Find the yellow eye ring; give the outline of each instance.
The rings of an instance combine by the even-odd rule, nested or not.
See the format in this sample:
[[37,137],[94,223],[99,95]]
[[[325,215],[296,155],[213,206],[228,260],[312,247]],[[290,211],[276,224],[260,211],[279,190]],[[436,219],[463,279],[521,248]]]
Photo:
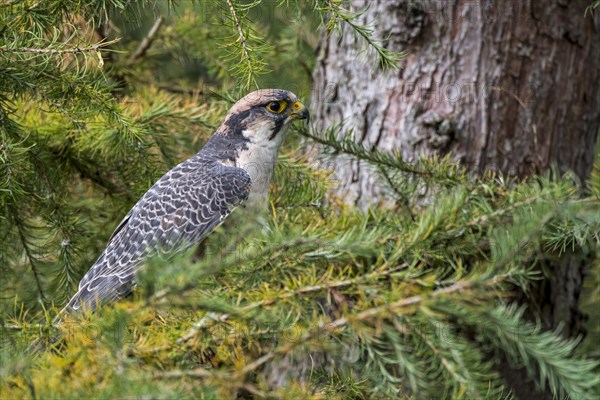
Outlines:
[[276,114],[280,114],[281,113],[285,110],[287,106],[287,102],[283,100],[279,100],[281,101],[273,101],[266,105],[266,109],[271,112]]

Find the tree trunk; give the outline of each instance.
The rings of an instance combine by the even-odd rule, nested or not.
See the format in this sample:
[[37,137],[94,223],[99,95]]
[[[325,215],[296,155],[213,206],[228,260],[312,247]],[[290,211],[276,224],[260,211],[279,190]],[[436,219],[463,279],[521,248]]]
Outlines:
[[[591,0],[513,1],[473,1],[352,0],[353,10],[368,9],[357,22],[364,25],[372,23],[376,37],[383,38],[386,48],[408,52],[399,72],[383,72],[364,51],[365,46],[347,26],[341,36],[333,35],[321,37],[319,59],[314,73],[315,87],[312,104],[316,123],[326,126],[343,120],[345,127],[353,129],[356,140],[381,150],[400,149],[407,159],[433,152],[448,153],[477,172],[493,168],[518,177],[545,170],[556,164],[561,170],[570,169],[583,178],[589,173],[593,160],[593,149],[600,123],[600,18],[584,14]],[[382,197],[372,173],[359,161],[343,160],[349,163],[337,168],[337,175],[344,198],[362,207]]]
[[[505,1],[482,0],[478,1],[351,0],[350,4],[354,12],[369,7],[357,22],[363,25],[371,23],[377,37],[390,49],[408,52],[400,71],[382,71],[364,50],[365,46],[348,27],[339,35],[322,35],[317,65],[314,74],[313,113],[317,126],[326,127],[342,121],[345,128],[353,130],[354,139],[369,147],[384,150],[400,150],[406,159],[411,160],[422,154],[447,153],[476,172],[495,169],[514,176],[522,176],[543,171],[555,165],[560,171],[571,170],[584,179],[591,169],[600,123],[600,17],[584,14],[591,0]],[[537,297],[530,301],[546,328],[556,328],[562,321],[564,336],[580,334],[582,318],[577,306],[585,262],[571,255],[565,255],[553,265],[553,276],[537,287]],[[362,207],[383,199],[384,193],[374,174],[365,163],[344,157],[336,162],[336,172],[341,198]],[[513,371],[505,363],[498,368],[520,399],[551,398],[549,393],[537,393],[523,371]]]

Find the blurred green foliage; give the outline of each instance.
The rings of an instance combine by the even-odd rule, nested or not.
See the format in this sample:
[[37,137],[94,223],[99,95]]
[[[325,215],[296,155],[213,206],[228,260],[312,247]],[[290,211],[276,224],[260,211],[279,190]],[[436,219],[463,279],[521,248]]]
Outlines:
[[[155,180],[180,161],[196,152],[219,124],[232,102],[254,86],[287,88],[307,99],[319,29],[354,29],[384,67],[392,67],[401,55],[389,53],[370,36],[370,28],[356,25],[344,1],[204,1],[188,2],[60,0],[0,0],[0,314],[2,327],[0,398],[166,397],[175,398],[507,398],[511,394],[492,366],[502,353],[516,366],[524,366],[537,385],[548,386],[557,397],[591,398],[598,393],[598,352],[593,343],[562,339],[559,333],[543,332],[525,318],[510,296],[516,286],[526,291],[532,281],[545,278],[537,264],[570,251],[593,260],[590,273],[597,283],[600,228],[600,163],[583,186],[570,176],[539,176],[518,183],[490,173],[477,179],[448,159],[432,157],[407,163],[399,154],[372,151],[347,139],[337,140],[339,126],[322,133],[297,126],[281,155],[271,190],[268,219],[235,220],[210,236],[204,258],[194,263],[190,253],[148,261],[134,298],[54,327],[49,323],[103,248],[118,221]],[[299,138],[317,143],[326,151],[367,160],[389,195],[386,203],[365,211],[351,209],[332,194],[332,168],[345,168],[340,164],[319,164],[301,147]],[[57,338],[39,355],[23,351],[37,336]],[[585,301],[591,309],[599,301],[597,288],[591,287]]]

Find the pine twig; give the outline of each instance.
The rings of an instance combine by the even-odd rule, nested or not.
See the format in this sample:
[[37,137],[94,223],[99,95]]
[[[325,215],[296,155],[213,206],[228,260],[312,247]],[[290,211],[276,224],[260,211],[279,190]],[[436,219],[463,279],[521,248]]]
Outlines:
[[[457,281],[453,285],[433,291],[429,296],[425,296],[417,295],[406,298],[384,305],[367,309],[352,316],[339,318],[329,323],[323,323],[318,328],[331,332],[344,327],[355,321],[364,321],[382,314],[386,312],[392,312],[421,303],[429,298],[433,298],[469,289],[480,282],[482,286],[492,286],[496,285],[507,277],[503,275],[501,276],[496,276],[483,282]],[[296,340],[286,343],[254,360],[241,369],[231,372],[236,376],[231,378],[241,379],[247,374],[257,369],[270,361],[279,355],[283,355],[287,354],[300,344],[308,342],[314,335],[313,330],[305,333]],[[162,373],[156,377],[174,378],[173,377],[191,376],[203,378],[215,375],[204,368],[199,368],[186,371],[178,370]]]
[[131,66],[145,56],[146,53],[151,46],[155,39],[165,19],[161,16],[156,20],[146,36],[138,46],[134,53],[130,56],[127,62],[127,66]]
[[244,34],[242,29],[241,24],[234,6],[231,0],[225,0],[227,3],[231,13],[233,21],[236,26],[238,33],[239,39],[244,56],[249,70],[252,70],[251,59],[248,49],[246,38]]
[[40,54],[59,54],[76,53],[93,51],[97,51],[99,48],[96,44],[91,46],[82,47],[78,47],[67,49],[50,49],[32,48],[26,47],[12,48],[0,47],[0,52],[28,52]]
[[[471,288],[478,282],[458,281],[451,286],[433,291],[430,296],[425,296],[417,295],[406,298],[384,305],[367,309],[351,317],[341,317],[329,323],[324,323],[318,328],[332,332],[337,329],[342,328],[354,321],[363,321],[387,312],[398,310],[406,307],[418,304],[429,298],[433,298]],[[248,364],[241,370],[242,374],[248,373],[268,362],[277,356],[286,354],[293,350],[298,344],[307,342],[314,336],[314,332],[310,331],[300,337],[295,341],[283,345]],[[485,286],[491,286],[495,285],[502,280],[503,276],[497,276],[482,283]]]
[[389,276],[393,273],[405,268],[409,265],[405,263],[389,270],[379,271],[379,270],[357,278],[331,282],[327,282],[323,284],[307,286],[296,290],[284,293],[274,298],[262,300],[248,305],[242,308],[244,311],[248,311],[258,307],[267,306],[272,304],[279,300],[294,297],[301,295],[320,291],[328,289],[333,289],[348,286],[372,279],[378,279]]
[[71,48],[59,49],[46,49],[42,48],[20,47],[15,48],[5,47],[0,47],[0,52],[19,52],[39,54],[73,54],[91,52],[97,52],[101,49],[109,45],[116,43],[120,39],[114,39],[114,40],[103,42],[88,46],[79,46]]
[[540,196],[534,196],[529,198],[505,208],[495,210],[495,211],[489,214],[483,215],[474,219],[470,221],[465,224],[466,227],[470,227],[477,226],[485,224],[490,220],[497,217],[501,217],[508,213],[514,211],[515,209],[529,205],[535,202],[540,199]]
[[[335,4],[331,1],[327,1],[327,10],[336,17],[329,21],[341,21],[349,25],[355,34],[362,38],[367,44],[367,46],[375,50],[379,59],[379,64],[384,68],[388,68],[392,70],[397,70],[400,68],[398,64],[404,58],[405,54],[404,52],[397,52],[386,48],[382,45],[381,41],[374,38],[373,37],[374,30],[370,27],[361,25],[355,22],[356,19],[367,11],[368,6],[364,10],[354,14],[342,8],[339,4]],[[331,30],[333,25],[326,27]]]

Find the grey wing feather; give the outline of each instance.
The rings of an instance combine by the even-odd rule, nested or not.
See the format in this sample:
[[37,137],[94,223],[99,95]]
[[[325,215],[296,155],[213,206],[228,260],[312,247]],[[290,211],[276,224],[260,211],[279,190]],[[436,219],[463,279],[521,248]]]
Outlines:
[[72,298],[66,308],[76,310],[82,307],[93,311],[100,303],[109,302],[130,294],[134,286],[134,276],[144,258],[157,252],[173,253],[201,240],[223,221],[238,204],[247,199],[251,182],[249,175],[242,169],[225,166],[216,162],[194,163],[191,158],[189,166],[184,162],[161,178],[140,200],[122,221],[113,234],[104,252],[81,280],[78,291]]

